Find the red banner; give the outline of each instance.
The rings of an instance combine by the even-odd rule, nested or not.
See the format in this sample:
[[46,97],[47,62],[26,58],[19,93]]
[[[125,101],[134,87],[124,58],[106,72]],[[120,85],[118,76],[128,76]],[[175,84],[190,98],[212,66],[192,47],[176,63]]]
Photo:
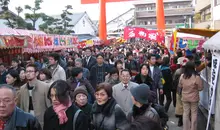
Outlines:
[[164,44],[164,36],[159,33],[158,30],[148,30],[144,28],[134,27],[125,27],[124,30],[124,39],[127,39],[125,40],[132,38],[140,38],[148,40],[156,41],[162,43],[160,44]]

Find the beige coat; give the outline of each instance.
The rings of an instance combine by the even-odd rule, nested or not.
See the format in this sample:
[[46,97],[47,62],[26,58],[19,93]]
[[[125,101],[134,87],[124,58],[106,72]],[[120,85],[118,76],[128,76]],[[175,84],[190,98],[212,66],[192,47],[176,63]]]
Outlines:
[[[51,106],[51,102],[50,101],[47,97],[48,92],[49,88],[49,84],[43,82],[38,80],[35,80],[32,85],[34,85],[34,87],[32,91],[32,102],[33,104],[35,117],[37,118],[43,128],[43,124],[44,114],[47,108],[49,108]],[[20,92],[19,103],[18,107],[24,111],[27,112],[29,112],[29,91],[27,87],[27,84],[25,84],[21,87]]]
[[66,82],[66,74],[63,68],[58,64],[54,71],[53,70],[52,77],[53,82],[54,81],[61,80],[65,80]]
[[199,75],[198,77],[197,75],[195,76],[193,75],[188,79],[183,78],[183,73],[180,78],[179,85],[180,88],[182,88],[182,98],[181,100],[185,102],[198,102],[200,100],[199,95],[199,91],[203,90],[203,86],[202,81]]

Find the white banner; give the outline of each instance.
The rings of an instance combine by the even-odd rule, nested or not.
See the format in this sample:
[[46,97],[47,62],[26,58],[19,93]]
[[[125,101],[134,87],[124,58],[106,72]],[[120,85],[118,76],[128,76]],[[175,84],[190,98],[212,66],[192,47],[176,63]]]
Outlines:
[[210,121],[210,119],[213,109],[214,111],[215,99],[216,89],[217,85],[219,70],[220,61],[220,57],[215,55],[212,55],[212,60],[211,75],[211,81],[209,93],[209,113],[208,117],[206,130],[208,130]]

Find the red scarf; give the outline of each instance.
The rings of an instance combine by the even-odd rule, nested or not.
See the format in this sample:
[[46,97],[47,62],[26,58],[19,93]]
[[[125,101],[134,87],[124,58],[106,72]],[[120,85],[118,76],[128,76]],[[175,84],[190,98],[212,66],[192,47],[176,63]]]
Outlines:
[[59,120],[59,124],[63,124],[67,122],[68,120],[68,118],[66,114],[66,110],[72,105],[72,103],[70,99],[67,106],[63,104],[58,105],[54,105],[53,108],[55,112],[58,116]]

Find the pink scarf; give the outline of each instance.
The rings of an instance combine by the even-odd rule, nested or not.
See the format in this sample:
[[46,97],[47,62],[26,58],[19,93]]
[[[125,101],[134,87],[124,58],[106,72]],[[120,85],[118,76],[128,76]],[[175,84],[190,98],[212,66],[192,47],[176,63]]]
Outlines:
[[66,111],[72,104],[71,100],[69,100],[69,102],[67,106],[62,104],[58,105],[54,105],[53,108],[55,112],[58,116],[59,120],[59,124],[63,124],[67,122],[68,120],[68,118],[65,112],[66,112]]

